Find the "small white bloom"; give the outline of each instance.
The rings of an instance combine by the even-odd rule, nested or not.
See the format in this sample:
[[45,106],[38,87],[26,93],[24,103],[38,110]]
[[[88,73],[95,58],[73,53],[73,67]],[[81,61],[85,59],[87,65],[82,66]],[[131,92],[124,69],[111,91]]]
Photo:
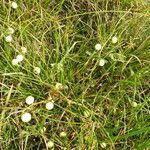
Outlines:
[[21,116],[21,120],[24,122],[29,122],[31,119],[31,114],[29,113],[25,113]]
[[137,107],[138,104],[135,102],[131,102],[132,107]]
[[27,48],[25,47],[21,47],[22,53],[26,53],[27,52]]
[[47,146],[50,148],[54,147],[54,142],[50,140],[49,142],[48,140]]
[[17,65],[18,64],[18,60],[17,59],[13,59],[12,61],[12,65]]
[[12,8],[15,9],[18,7],[18,6],[16,2],[12,2],[11,5]]
[[32,105],[30,104],[34,103],[34,97],[32,96],[28,96],[25,101],[28,105]]
[[13,36],[9,35],[5,37],[5,41],[8,42],[12,42],[12,37]]
[[11,27],[8,28],[8,33],[11,34],[12,34],[16,31]]
[[101,44],[100,45],[99,43],[95,45],[95,49],[98,51],[101,50],[102,47]]
[[106,60],[104,59],[100,59],[99,64],[99,66],[104,66],[106,62]]
[[19,56],[18,54],[16,58],[18,61],[19,62],[23,61],[24,58],[23,55],[19,54]]
[[66,137],[67,133],[66,135],[66,132],[61,132],[60,135],[60,137]]
[[40,74],[41,70],[39,67],[35,67],[34,70],[34,71],[36,74]]
[[46,109],[51,110],[54,108],[54,103],[53,102],[49,102],[47,103],[46,104]]
[[105,142],[103,142],[99,145],[103,148],[107,148],[105,147],[107,146]]
[[55,87],[57,91],[58,90],[62,90],[64,88],[62,84],[60,83],[56,83]]
[[115,37],[112,37],[112,43],[114,43],[114,44],[118,42],[118,41],[117,37],[113,36]]

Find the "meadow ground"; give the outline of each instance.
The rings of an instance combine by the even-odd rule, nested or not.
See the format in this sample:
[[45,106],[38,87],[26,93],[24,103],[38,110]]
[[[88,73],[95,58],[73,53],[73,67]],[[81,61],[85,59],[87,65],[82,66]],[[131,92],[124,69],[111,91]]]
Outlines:
[[150,150],[150,5],[148,1],[138,0],[34,0],[18,0],[17,4],[10,1],[1,0],[0,5],[0,109],[0,150],[45,150],[50,149],[61,150],[99,150],[103,149],[110,150]]

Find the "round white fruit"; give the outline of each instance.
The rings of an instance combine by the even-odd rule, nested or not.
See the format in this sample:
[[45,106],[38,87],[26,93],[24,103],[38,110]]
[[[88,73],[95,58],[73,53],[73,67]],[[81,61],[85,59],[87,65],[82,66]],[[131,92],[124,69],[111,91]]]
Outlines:
[[47,146],[50,148],[54,147],[54,142],[50,140],[49,142],[48,140]]
[[40,74],[41,70],[39,67],[35,67],[34,70],[34,71],[36,74]]
[[18,61],[19,62],[23,61],[24,58],[23,55],[19,54],[19,56],[18,54],[16,58]]
[[99,64],[99,66],[104,66],[106,62],[106,60],[104,59],[100,59]]
[[46,103],[46,109],[48,110],[52,110],[54,107],[54,103],[53,102],[50,102]]
[[95,49],[98,51],[101,50],[102,47],[101,44],[100,45],[99,43],[95,45]]
[[60,135],[60,137],[66,137],[67,133],[66,135],[66,132],[61,132]]
[[9,35],[5,37],[5,41],[8,42],[12,42],[12,37],[13,36]]
[[33,102],[34,104],[34,97],[32,96],[28,96],[25,101],[26,101],[26,104],[31,105]]
[[113,36],[115,37],[112,37],[112,43],[114,43],[114,44],[118,42],[118,41],[117,37]]
[[12,34],[16,31],[11,27],[9,27],[8,30],[9,34]]
[[99,145],[103,148],[107,148],[105,147],[107,146],[105,142],[103,142]]
[[11,5],[12,8],[16,9],[18,6],[16,2],[12,2]]
[[21,120],[24,122],[29,122],[31,119],[31,114],[29,113],[25,113],[21,116]]
[[17,65],[18,64],[18,60],[17,59],[13,59],[12,61],[12,65]]

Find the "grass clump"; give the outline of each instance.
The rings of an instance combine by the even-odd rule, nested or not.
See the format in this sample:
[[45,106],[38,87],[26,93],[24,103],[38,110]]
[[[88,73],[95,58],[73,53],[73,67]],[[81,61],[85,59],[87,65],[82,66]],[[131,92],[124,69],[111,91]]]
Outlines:
[[[150,96],[149,92],[150,86],[150,49],[149,6],[149,2],[141,0],[130,0],[116,1],[107,0],[103,1],[99,0],[90,0],[78,1],[72,0],[35,1],[25,1],[19,0],[15,9],[11,2],[3,1],[0,5],[0,27],[1,31],[0,40],[0,123],[0,149],[22,149],[26,150],[39,149],[87,149],[91,150],[108,149],[117,150],[124,149],[144,149],[146,150],[150,148],[150,136],[149,109]],[[7,36],[13,37],[10,39],[6,40]],[[31,118],[25,118],[27,113]]]

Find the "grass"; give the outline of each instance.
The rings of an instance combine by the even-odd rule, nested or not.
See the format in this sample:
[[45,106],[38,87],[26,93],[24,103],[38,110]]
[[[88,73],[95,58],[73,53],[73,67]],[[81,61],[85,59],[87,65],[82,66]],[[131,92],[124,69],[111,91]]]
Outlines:
[[[19,0],[17,9],[12,9],[10,1],[2,1],[0,4],[0,67],[0,150],[40,150],[51,149],[84,150],[98,150],[102,149],[113,150],[149,150],[150,148],[150,82],[150,30],[149,26],[150,20],[150,3],[142,0],[83,0],[79,1],[75,0],[50,0],[41,1]],[[8,27],[14,28],[13,41],[9,43],[4,40],[8,33]],[[33,118],[27,124],[21,120],[21,115],[26,112],[30,112]],[[24,55],[24,60],[17,65],[12,65],[12,60],[19,54]],[[45,104],[50,101],[47,97],[52,97],[55,107],[51,110],[45,109]],[[35,102],[29,106],[25,103],[25,98],[30,95],[35,98]],[[102,46],[102,50],[96,51],[94,47],[99,42]],[[104,59],[108,62],[103,66],[99,66],[100,59]],[[114,35],[118,38],[118,42],[114,45],[111,40]],[[39,75],[34,72],[34,67],[38,67],[42,70]],[[21,46],[27,47],[27,53],[23,54],[21,50]],[[63,89],[56,89],[56,83],[62,83]],[[48,147],[48,141],[54,142],[53,148]],[[66,132],[66,137],[60,136],[60,132]],[[45,126],[46,131],[42,131]],[[133,104],[137,104],[136,108]]]

